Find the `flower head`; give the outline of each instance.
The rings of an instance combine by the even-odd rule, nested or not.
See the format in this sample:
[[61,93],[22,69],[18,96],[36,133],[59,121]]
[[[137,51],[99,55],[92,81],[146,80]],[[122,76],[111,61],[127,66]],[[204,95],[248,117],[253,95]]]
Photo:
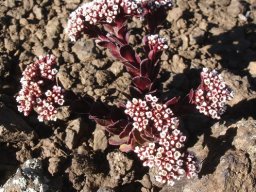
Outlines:
[[147,166],[151,168],[155,168],[157,173],[155,176],[156,180],[157,181],[164,184],[166,183],[171,186],[174,184],[175,180],[179,180],[183,177],[191,178],[197,175],[197,165],[194,156],[184,151],[184,143],[186,139],[179,130],[176,129],[172,134],[169,134],[162,138],[160,140],[158,143],[148,143],[148,145],[139,147],[139,146],[135,147],[135,152],[138,156],[143,162],[143,166]]
[[68,33],[69,36],[72,41],[75,41],[80,37],[81,33],[85,32],[85,33],[90,29],[92,25],[96,25],[100,23],[110,23],[108,24],[114,23],[116,18],[119,17],[124,17],[127,15],[131,15],[131,16],[140,14],[142,11],[139,4],[134,0],[94,0],[94,1],[86,3],[81,6],[71,13],[69,17],[68,25],[67,29]]
[[214,119],[220,119],[220,115],[221,115],[225,112],[226,108],[226,102],[232,99],[233,97],[233,91],[227,86],[223,80],[222,76],[215,71],[216,70],[210,71],[206,68],[205,67],[201,73],[201,83],[200,85],[195,92],[193,100],[193,103],[196,104],[196,108],[200,111],[199,112],[211,117]]
[[149,45],[150,50],[153,50],[155,52],[161,51],[168,48],[168,46],[165,38],[162,38],[157,34],[153,35],[149,35],[147,38],[147,42],[146,40],[148,47]]
[[48,56],[41,57],[36,61],[32,64],[27,66],[27,68],[23,71],[21,81],[22,87],[18,94],[16,98],[17,102],[19,103],[18,108],[19,111],[24,113],[25,117],[29,115],[33,109],[38,113],[38,117],[39,121],[43,121],[56,120],[55,114],[57,113],[56,107],[64,104],[64,99],[62,87],[54,85],[54,81],[56,77],[58,70],[53,67],[57,64],[56,59],[53,55],[46,55]]
[[129,115],[131,119],[132,123],[132,127],[133,127],[131,131],[139,131],[142,138],[147,138],[151,140],[158,140],[161,138],[161,134],[167,134],[178,127],[179,123],[178,119],[174,116],[173,112],[165,105],[158,103],[158,98],[149,94],[145,96],[145,100],[144,100],[133,98],[132,101],[128,101],[126,105],[125,113]]

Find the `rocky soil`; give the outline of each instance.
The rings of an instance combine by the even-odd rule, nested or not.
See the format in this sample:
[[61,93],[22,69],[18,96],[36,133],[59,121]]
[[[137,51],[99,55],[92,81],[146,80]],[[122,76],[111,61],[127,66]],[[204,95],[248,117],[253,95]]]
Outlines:
[[[217,122],[201,116],[189,116],[181,120],[190,135],[190,150],[197,154],[201,170],[198,178],[191,180],[183,180],[176,183],[174,187],[161,186],[153,179],[153,171],[143,166],[133,153],[126,154],[119,152],[117,148],[108,145],[107,140],[109,136],[101,127],[88,120],[87,116],[78,111],[70,109],[74,94],[77,98],[87,95],[111,105],[126,100],[125,94],[129,94],[127,88],[131,80],[129,74],[125,72],[121,63],[112,59],[109,52],[99,47],[90,39],[83,38],[75,43],[70,42],[65,31],[68,15],[83,1],[79,0],[7,0],[0,2],[0,142],[0,191],[51,191],[70,192],[74,191],[89,192],[199,192],[213,191],[218,192],[253,192],[256,188],[256,0],[175,0],[173,8],[168,13],[167,19],[160,34],[168,39],[169,49],[162,54],[161,58],[162,62],[160,78],[163,83],[163,97],[169,97],[177,95],[183,95],[198,82],[199,72],[202,67],[214,68],[219,70],[228,84],[234,91],[235,95],[221,121]],[[52,53],[57,56],[60,70],[58,76],[59,81],[72,97],[67,97],[66,105],[59,109],[57,122],[39,123],[35,114],[25,117],[17,111],[15,96],[19,90],[21,74],[27,64],[31,63],[36,56],[47,54]],[[135,32],[130,38],[131,44],[136,44],[141,38],[141,34]],[[141,21],[135,20],[128,26],[139,30],[142,25]]]

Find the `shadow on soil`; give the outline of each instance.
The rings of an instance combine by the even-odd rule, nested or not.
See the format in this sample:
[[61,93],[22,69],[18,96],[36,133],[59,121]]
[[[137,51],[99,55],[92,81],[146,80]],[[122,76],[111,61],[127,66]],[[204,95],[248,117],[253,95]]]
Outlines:
[[248,66],[251,61],[256,61],[256,56],[255,52],[256,44],[256,24],[248,24],[240,27],[235,27],[229,31],[216,36],[208,37],[205,41],[205,45],[211,45],[211,48],[207,51],[213,55],[219,55],[221,58],[220,63],[224,69],[228,69],[233,73],[242,77],[247,76],[250,83],[251,89],[256,90],[256,79],[252,77],[249,73],[247,69]]

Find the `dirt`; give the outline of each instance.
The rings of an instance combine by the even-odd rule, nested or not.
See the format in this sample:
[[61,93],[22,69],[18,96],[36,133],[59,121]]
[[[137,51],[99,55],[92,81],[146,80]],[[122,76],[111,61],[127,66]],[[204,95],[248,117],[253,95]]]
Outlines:
[[[232,192],[236,191],[247,192],[255,191],[256,185],[256,69],[256,0],[175,0],[173,7],[169,12],[160,34],[168,39],[169,49],[164,52],[161,57],[161,70],[159,78],[162,83],[163,93],[163,98],[186,94],[191,88],[196,86],[199,80],[199,72],[202,67],[207,67],[219,70],[228,84],[234,90],[235,95],[221,121],[217,122],[201,116],[189,116],[182,119],[183,124],[190,136],[189,150],[196,154],[201,169],[198,178],[191,180],[183,180],[176,183],[173,187],[161,186],[153,179],[154,171],[144,167],[133,153],[122,154],[116,147],[108,145],[107,140],[109,136],[99,125],[95,125],[85,114],[70,108],[75,99],[86,95],[110,105],[125,101],[131,79],[120,62],[113,60],[109,52],[96,45],[94,41],[85,37],[75,43],[70,42],[65,31],[68,15],[83,1],[79,0],[52,1],[42,0],[27,0],[21,1],[7,0],[0,3],[0,149],[1,153],[0,164],[0,185],[4,185],[0,190],[9,191],[25,191],[24,188],[10,189],[8,179],[19,178],[22,174],[27,161],[33,159],[40,164],[40,173],[33,173],[36,177],[25,177],[29,186],[39,191],[38,183],[33,186],[33,178],[40,177],[39,181],[50,186],[49,191],[114,192],[167,192],[171,191],[184,192],[208,191],[225,192]],[[66,105],[60,108],[58,112],[58,122],[39,123],[36,118],[36,114],[25,117],[17,111],[17,104],[14,97],[20,89],[20,83],[21,73],[27,65],[33,62],[34,58],[51,52],[58,58],[59,68],[58,79],[69,95],[66,100]],[[133,46],[143,37],[139,34],[132,34],[129,40]],[[142,23],[138,20],[134,20],[128,27],[142,28]]]

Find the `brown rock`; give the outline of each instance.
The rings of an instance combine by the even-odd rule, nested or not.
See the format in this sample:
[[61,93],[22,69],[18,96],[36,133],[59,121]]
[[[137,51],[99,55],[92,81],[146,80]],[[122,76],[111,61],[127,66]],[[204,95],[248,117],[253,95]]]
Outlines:
[[180,7],[176,7],[172,9],[168,12],[167,21],[172,22],[174,22],[181,18],[182,14],[183,16],[183,11]]
[[77,56],[81,62],[85,62],[91,60],[92,60],[93,56],[92,58],[93,54],[92,56],[93,51],[95,44],[94,46],[94,42],[95,41],[91,40],[84,41],[79,40],[77,41],[76,42],[72,48],[72,52],[74,52]]
[[76,148],[79,143],[79,141],[84,135],[86,133],[87,125],[82,119],[76,119],[69,122],[66,131],[66,135],[65,142],[68,148],[71,149]]
[[247,68],[249,71],[249,72],[252,76],[256,76],[256,61],[251,61],[248,66]]
[[99,150],[103,151],[107,148],[108,144],[108,141],[103,127],[97,124],[96,127],[96,128],[93,134],[94,135],[93,148],[95,151]]
[[43,18],[42,8],[37,5],[36,5],[33,7],[33,11],[37,19],[40,20]]
[[122,72],[124,67],[122,63],[117,61],[115,63],[114,61],[109,69],[109,71],[110,71],[116,76],[117,76]]
[[96,79],[97,82],[99,86],[106,86],[104,85],[109,84],[111,79],[112,79],[112,75],[111,72],[107,71],[103,71],[103,70],[101,71],[97,71],[95,75]]
[[109,162],[110,170],[109,174],[112,179],[117,181],[118,182],[124,183],[131,182],[131,180],[126,177],[132,177],[132,175],[129,175],[129,172],[132,173],[131,170],[133,164],[133,160],[130,159],[124,154],[119,151],[117,152],[112,152],[107,155],[107,158]]
[[60,23],[57,17],[55,17],[49,21],[48,22],[46,26],[45,25],[47,36],[52,38],[53,37],[54,37],[59,33],[60,29]]
[[49,163],[48,170],[51,175],[54,175],[59,172],[60,167],[61,163],[61,159],[58,157],[53,157],[49,159]]
[[186,65],[184,63],[183,58],[176,54],[174,56],[173,54],[172,62],[170,66],[171,66],[171,70],[175,73],[181,73],[185,70],[183,69],[186,69]]
[[61,83],[64,88],[64,89],[69,90],[72,86],[74,82],[74,81],[69,75],[64,65],[60,66],[60,69],[57,75],[57,76]]

